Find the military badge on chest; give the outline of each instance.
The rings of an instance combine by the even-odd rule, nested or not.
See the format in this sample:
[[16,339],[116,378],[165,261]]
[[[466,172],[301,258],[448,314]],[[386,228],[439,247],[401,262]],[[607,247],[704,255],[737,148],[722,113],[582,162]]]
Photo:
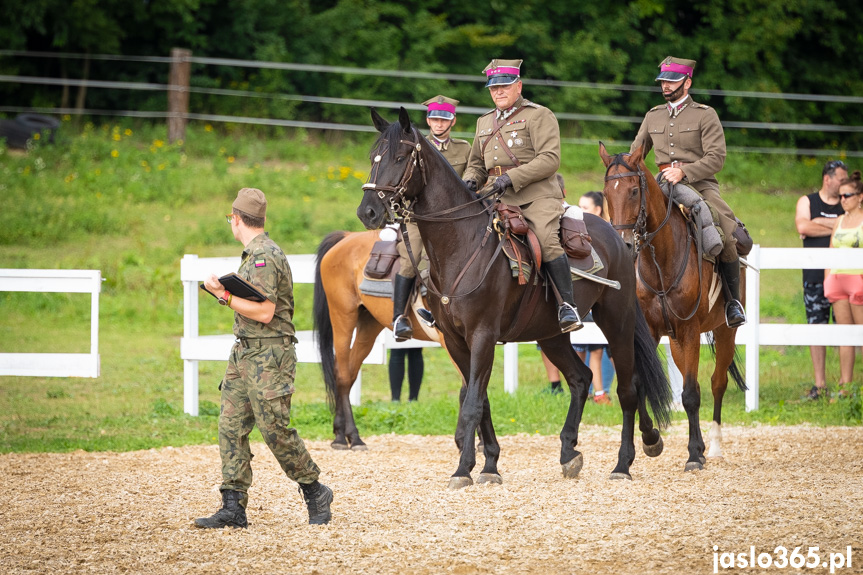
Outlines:
[[507,141],[507,147],[514,147],[522,146],[524,143],[523,139],[518,137],[518,132],[516,131],[511,132]]

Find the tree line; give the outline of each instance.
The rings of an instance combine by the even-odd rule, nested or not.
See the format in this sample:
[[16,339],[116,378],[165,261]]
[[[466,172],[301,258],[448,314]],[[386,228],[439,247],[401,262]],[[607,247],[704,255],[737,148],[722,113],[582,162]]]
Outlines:
[[[696,99],[716,108],[722,120],[863,126],[863,105],[851,103],[696,94],[698,89],[856,96],[863,94],[863,39],[855,0],[715,0],[703,3],[680,0],[476,0],[472,2],[449,0],[245,0],[0,0],[5,18],[0,21],[0,45],[8,49],[73,53],[168,56],[172,47],[186,47],[198,56],[471,75],[478,76],[491,58],[524,58],[525,96],[560,112],[639,117],[662,101],[658,92],[556,87],[541,84],[545,80],[652,86],[660,59],[670,55],[698,60],[693,85]],[[463,105],[491,107],[489,96],[479,83],[195,65],[191,82],[196,86],[333,97],[420,102],[440,92],[460,100]],[[76,59],[0,56],[0,74],[166,83],[167,64]],[[357,107],[192,94],[192,111],[349,123],[367,122],[367,112]],[[741,129],[727,131],[729,144],[854,149],[863,148],[863,133]],[[0,82],[1,99],[9,105],[58,107],[77,104],[74,90]],[[165,110],[163,93],[90,89],[83,108]],[[633,137],[637,124],[568,121],[561,123],[565,135],[576,137]]]

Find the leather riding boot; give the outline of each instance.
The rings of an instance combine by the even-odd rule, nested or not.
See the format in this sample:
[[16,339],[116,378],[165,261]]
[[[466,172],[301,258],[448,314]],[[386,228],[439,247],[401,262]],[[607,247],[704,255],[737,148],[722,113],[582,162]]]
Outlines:
[[735,328],[739,327],[745,324],[747,320],[744,309],[739,300],[740,280],[740,264],[738,259],[731,262],[720,261],[719,264],[720,273],[724,280],[728,289],[728,295],[725,310],[726,323],[728,327]]
[[329,523],[332,517],[330,506],[333,500],[333,491],[327,486],[316,481],[310,484],[299,484],[299,490],[302,495],[308,510],[309,516],[309,524],[317,525]]
[[201,528],[222,528],[227,526],[232,527],[247,528],[248,524],[245,509],[241,502],[244,494],[238,491],[226,490],[221,492],[223,503],[222,508],[213,515],[209,517],[195,519],[195,526]]
[[555,259],[542,264],[547,268],[549,276],[560,294],[562,301],[558,309],[558,318],[561,331],[565,333],[580,329],[584,326],[574,303],[573,288],[570,269],[567,256],[563,255]]
[[394,315],[393,324],[393,330],[396,341],[401,342],[412,338],[413,333],[411,324],[409,319],[404,315],[408,305],[415,279],[396,274],[393,284],[393,311]]

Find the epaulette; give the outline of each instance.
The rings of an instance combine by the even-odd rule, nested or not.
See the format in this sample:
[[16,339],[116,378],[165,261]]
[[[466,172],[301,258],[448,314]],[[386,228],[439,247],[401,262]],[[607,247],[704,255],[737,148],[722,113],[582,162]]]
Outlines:
[[472,145],[468,141],[461,139],[451,138],[451,142],[455,144],[464,144],[469,146]]
[[712,107],[699,103],[693,101],[691,104],[693,108],[705,109],[709,109]]
[[657,111],[658,110],[662,109],[666,109],[666,105],[664,104],[660,105],[658,105],[650,109],[649,112]]
[[526,106],[536,108],[541,108],[542,106],[526,99],[523,99],[522,104],[524,106]]
[[483,117],[488,115],[496,111],[496,108],[494,108],[481,115],[480,117]]

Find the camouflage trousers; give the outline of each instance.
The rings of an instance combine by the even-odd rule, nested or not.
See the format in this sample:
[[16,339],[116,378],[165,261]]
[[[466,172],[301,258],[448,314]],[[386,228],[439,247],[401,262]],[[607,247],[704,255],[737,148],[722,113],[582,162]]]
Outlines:
[[296,353],[293,345],[267,345],[259,347],[245,347],[240,343],[234,343],[221,390],[221,409],[219,421],[219,441],[223,481],[220,490],[234,490],[243,493],[241,505],[246,506],[248,489],[252,483],[251,454],[249,436],[256,423],[269,448],[288,477],[299,483],[311,483],[317,480],[320,472],[295,429],[289,427],[291,402],[296,365]]

